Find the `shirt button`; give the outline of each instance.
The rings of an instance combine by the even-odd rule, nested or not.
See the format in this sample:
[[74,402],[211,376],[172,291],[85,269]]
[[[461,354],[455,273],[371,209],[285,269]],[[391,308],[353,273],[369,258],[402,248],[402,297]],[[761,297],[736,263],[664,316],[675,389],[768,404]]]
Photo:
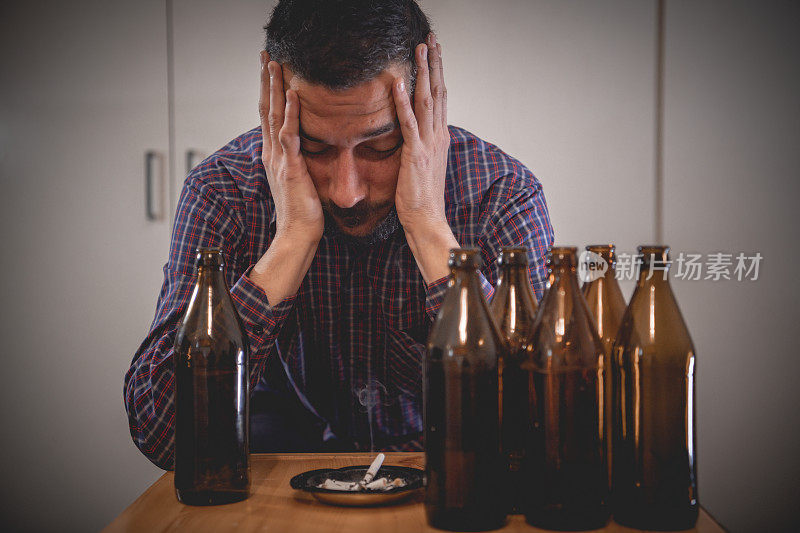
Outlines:
[[262,325],[256,324],[253,329],[254,333],[257,335],[261,335],[264,333],[264,329]]

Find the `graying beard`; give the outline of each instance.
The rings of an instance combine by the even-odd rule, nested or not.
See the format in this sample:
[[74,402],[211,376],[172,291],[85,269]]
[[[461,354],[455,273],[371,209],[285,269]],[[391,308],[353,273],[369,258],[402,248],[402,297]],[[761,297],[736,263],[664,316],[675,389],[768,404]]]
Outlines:
[[350,235],[342,231],[331,215],[326,211],[324,211],[325,219],[325,234],[329,236],[333,236],[340,240],[352,245],[355,247],[362,246],[370,246],[386,240],[397,231],[400,226],[399,218],[394,207],[391,210],[387,215],[369,234],[362,236],[356,236]]

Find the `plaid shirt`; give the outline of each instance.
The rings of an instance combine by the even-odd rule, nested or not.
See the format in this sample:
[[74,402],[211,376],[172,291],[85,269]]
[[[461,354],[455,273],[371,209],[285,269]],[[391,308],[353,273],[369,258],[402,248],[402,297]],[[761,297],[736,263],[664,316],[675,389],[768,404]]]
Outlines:
[[[428,334],[447,287],[447,277],[425,284],[401,228],[375,245],[357,247],[329,232],[322,237],[314,259],[297,293],[281,302],[269,303],[265,294],[246,274],[266,251],[275,233],[275,212],[261,159],[261,128],[255,128],[230,142],[194,169],[184,183],[173,230],[169,260],[163,269],[165,277],[150,331],[136,353],[125,379],[124,392],[131,433],[136,446],[159,467],[172,468],[174,441],[174,379],[172,357],[175,332],[189,302],[195,281],[195,249],[202,246],[222,247],[227,283],[249,339],[251,391],[260,382],[267,358],[280,358],[287,380],[305,407],[318,418],[323,439],[335,437],[357,449],[419,449],[423,430],[421,366]],[[502,247],[525,245],[529,248],[530,276],[537,299],[542,297],[546,278],[544,257],[554,238],[541,184],[527,168],[504,152],[464,130],[451,126],[445,197],[448,223],[460,245],[480,248],[485,265],[480,275],[485,295],[490,300],[499,271],[495,262]]]

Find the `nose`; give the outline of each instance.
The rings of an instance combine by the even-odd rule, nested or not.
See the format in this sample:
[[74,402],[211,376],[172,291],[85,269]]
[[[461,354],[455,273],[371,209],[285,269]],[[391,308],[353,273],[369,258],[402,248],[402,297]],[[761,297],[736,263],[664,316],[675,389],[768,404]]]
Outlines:
[[336,159],[331,174],[331,178],[329,182],[329,199],[338,206],[345,209],[352,207],[366,197],[366,189],[365,184],[361,181],[355,161],[351,152],[347,150],[343,150]]

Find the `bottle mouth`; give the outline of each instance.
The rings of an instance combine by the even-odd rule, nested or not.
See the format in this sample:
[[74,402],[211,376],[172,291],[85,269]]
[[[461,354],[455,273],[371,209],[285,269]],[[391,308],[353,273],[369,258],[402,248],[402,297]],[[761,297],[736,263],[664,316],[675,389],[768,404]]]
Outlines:
[[636,248],[643,264],[657,264],[661,265],[669,262],[669,257],[670,247],[666,245],[641,245]]
[[614,244],[594,244],[592,245],[587,245],[585,248],[586,251],[598,255],[612,267],[615,265],[616,256],[615,249],[616,248]]
[[198,266],[209,266],[214,267],[223,265],[222,248],[214,246],[215,247],[198,247],[196,250],[196,258]]
[[473,268],[477,269],[482,267],[483,261],[478,248],[476,247],[463,247],[459,248],[451,248],[448,263],[450,268]]
[[548,254],[547,265],[551,270],[553,268],[568,267],[574,268],[577,264],[577,247],[573,246],[552,246]]
[[608,243],[610,244],[594,244],[588,245],[584,248],[588,251],[591,251],[600,254],[604,253],[608,253],[613,254],[616,248],[615,244]]
[[527,247],[503,247],[500,254],[498,261],[499,266],[526,266],[529,264]]
[[554,256],[559,255],[567,255],[571,254],[573,255],[577,253],[577,247],[573,246],[552,246],[550,249],[550,254]]

